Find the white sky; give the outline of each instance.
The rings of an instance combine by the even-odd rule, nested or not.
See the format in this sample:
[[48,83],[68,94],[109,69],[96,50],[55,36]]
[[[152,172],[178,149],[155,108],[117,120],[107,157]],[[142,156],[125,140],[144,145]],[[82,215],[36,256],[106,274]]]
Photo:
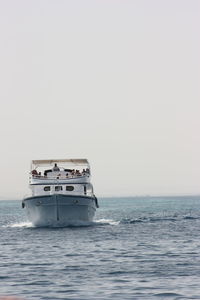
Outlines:
[[66,158],[88,158],[92,168],[94,186],[97,196],[109,195],[194,194],[200,193],[200,72],[200,33],[200,0],[194,0],[24,0],[0,0],[0,134],[1,138],[0,155],[1,159],[0,198],[21,198],[27,191],[29,166],[31,159]]

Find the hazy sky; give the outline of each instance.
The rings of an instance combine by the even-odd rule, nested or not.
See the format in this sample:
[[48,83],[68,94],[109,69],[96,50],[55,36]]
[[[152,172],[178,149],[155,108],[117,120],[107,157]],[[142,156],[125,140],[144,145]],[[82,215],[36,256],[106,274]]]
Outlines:
[[91,164],[95,191],[97,196],[110,195],[179,194],[200,194],[200,58],[200,0],[34,0],[0,0],[0,122],[1,144],[0,148],[1,164],[1,186],[0,197],[18,199],[27,193],[29,165],[31,159],[60,158],[88,158]]

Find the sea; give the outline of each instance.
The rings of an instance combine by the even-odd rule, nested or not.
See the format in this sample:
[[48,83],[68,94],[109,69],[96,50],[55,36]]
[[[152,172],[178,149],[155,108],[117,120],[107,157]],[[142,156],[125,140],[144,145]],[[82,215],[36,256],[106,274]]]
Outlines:
[[99,198],[100,207],[97,211],[95,220],[91,223],[71,225],[63,228],[36,228],[27,220],[25,210],[21,208],[21,201],[15,200],[0,201],[0,296],[14,296],[18,299],[28,300],[37,299],[45,300],[49,299],[53,300],[60,299],[76,300],[147,299],[177,299],[200,299],[200,196],[162,197],[125,197]]

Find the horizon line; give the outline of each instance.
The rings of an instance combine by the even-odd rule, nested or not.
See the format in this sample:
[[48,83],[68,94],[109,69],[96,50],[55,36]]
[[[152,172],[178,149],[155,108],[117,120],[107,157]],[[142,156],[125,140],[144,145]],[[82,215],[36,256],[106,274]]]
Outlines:
[[[120,197],[127,198],[145,198],[162,197],[190,197],[188,196],[196,197],[200,197],[200,193],[186,193],[180,194],[182,193],[175,194],[171,193],[173,194],[151,194],[127,195],[100,195],[96,197],[99,198],[122,198]],[[0,197],[0,201],[16,201],[23,200],[23,198],[18,198],[18,197],[14,199],[13,197]]]

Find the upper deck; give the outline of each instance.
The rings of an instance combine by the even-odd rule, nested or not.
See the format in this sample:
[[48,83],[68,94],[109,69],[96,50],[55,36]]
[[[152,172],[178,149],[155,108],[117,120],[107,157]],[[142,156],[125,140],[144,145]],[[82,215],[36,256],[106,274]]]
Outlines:
[[40,184],[44,184],[71,183],[86,183],[90,182],[90,169],[89,162],[85,159],[57,159],[53,160],[33,160],[31,163],[31,168],[29,181],[30,185]]

